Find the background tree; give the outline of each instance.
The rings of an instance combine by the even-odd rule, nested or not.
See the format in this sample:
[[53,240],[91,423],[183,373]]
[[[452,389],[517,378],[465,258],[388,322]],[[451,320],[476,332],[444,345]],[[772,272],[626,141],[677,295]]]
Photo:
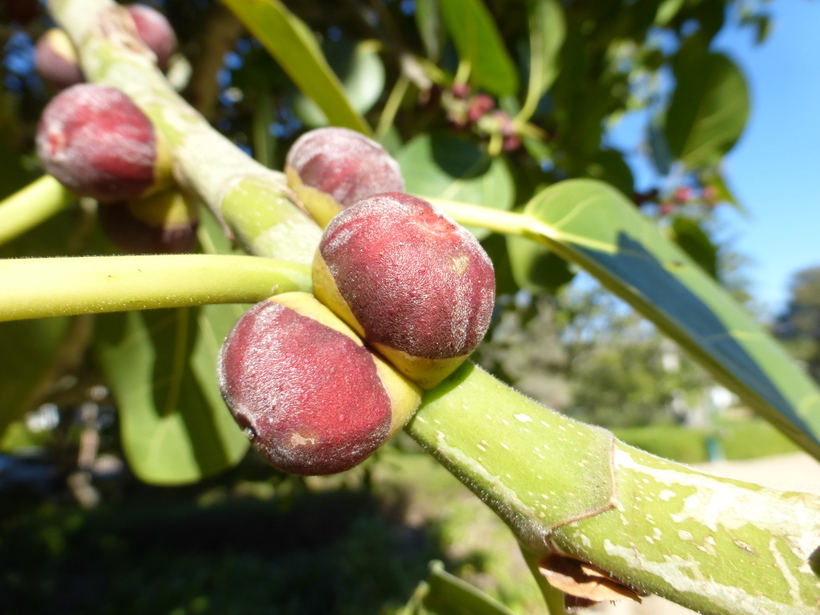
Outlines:
[[804,363],[808,371],[816,381],[820,379],[820,267],[811,267],[795,273],[790,286],[791,296],[786,310],[778,316],[774,324],[774,333],[781,340],[797,359]]

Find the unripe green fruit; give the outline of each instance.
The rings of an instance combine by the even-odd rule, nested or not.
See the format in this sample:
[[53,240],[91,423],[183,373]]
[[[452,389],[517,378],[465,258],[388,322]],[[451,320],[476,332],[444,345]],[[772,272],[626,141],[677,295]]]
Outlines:
[[285,293],[259,303],[243,315],[231,331],[220,353],[218,375],[222,395],[237,422],[245,431],[257,451],[271,464],[282,471],[300,475],[325,475],[345,471],[362,462],[405,424],[420,402],[419,390],[368,349],[350,328],[311,295],[304,293]]
[[131,201],[108,204],[101,204],[98,214],[102,230],[107,238],[122,252],[128,254],[174,254],[191,252],[196,245],[199,211],[195,203],[175,189],[169,189],[145,198]]
[[289,185],[309,212],[320,225],[324,226],[341,210],[364,198],[383,192],[404,191],[404,183],[398,163],[376,142],[357,132],[345,128],[329,127],[308,131],[296,141],[288,152],[285,168]]
[[313,281],[316,296],[356,330],[370,345],[383,355],[400,371],[423,388],[432,388],[463,363],[480,342],[488,329],[494,306],[495,282],[492,263],[476,239],[465,229],[421,199],[401,193],[385,193],[360,201],[343,211],[331,221],[324,234],[314,262]]
[[38,39],[35,49],[35,63],[37,73],[50,85],[56,89],[61,90],[86,81],[83,73],[79,66],[77,55],[71,40],[66,32],[58,28],[51,28]]
[[92,84],[79,84],[63,91],[46,106],[38,126],[37,149],[45,170],[68,188],[80,195],[92,197],[104,202],[124,201],[142,197],[169,184],[171,179],[170,157],[167,148],[149,119],[125,94],[111,87]]

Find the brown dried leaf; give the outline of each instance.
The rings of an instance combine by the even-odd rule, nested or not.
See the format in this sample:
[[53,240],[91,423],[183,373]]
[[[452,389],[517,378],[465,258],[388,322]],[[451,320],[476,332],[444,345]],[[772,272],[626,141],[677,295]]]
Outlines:
[[604,571],[593,565],[571,557],[554,553],[537,560],[539,571],[553,587],[565,593],[565,607],[570,613],[605,600],[613,601],[627,598],[641,603],[640,597],[647,594],[616,579]]

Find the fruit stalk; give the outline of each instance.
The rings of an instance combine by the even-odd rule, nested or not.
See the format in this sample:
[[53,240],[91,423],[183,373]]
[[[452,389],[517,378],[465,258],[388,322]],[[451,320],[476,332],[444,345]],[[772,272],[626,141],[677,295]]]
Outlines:
[[45,176],[0,202],[0,245],[15,238],[38,225],[59,212],[77,199],[75,195],[50,176]]
[[168,307],[181,307],[217,303],[254,303],[277,293],[311,290],[310,268],[299,264],[247,256],[227,255],[161,255],[157,256],[86,257],[14,259],[0,260],[0,321],[67,315]]

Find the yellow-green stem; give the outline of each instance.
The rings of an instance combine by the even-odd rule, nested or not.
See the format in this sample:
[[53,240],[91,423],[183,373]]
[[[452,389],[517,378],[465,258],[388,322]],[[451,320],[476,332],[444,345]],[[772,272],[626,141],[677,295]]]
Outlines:
[[65,188],[53,177],[46,175],[0,202],[0,245],[13,239],[33,228],[64,209],[78,198],[74,194]]
[[277,293],[296,291],[311,292],[312,286],[309,266],[249,256],[223,255],[158,255],[149,256],[73,257],[0,260],[0,321],[16,320],[64,315],[189,306],[219,303],[248,303],[257,302]]

